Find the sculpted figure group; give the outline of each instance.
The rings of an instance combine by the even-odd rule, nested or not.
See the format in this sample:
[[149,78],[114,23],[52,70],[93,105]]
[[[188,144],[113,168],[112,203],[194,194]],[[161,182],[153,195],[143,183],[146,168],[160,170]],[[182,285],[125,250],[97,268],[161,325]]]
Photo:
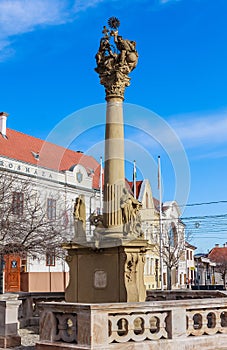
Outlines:
[[126,188],[123,189],[123,194],[120,201],[120,205],[122,212],[122,218],[124,226],[124,231],[125,235],[132,234],[138,237],[142,237],[141,222],[140,214],[139,212],[142,206],[140,202],[136,199],[128,192]]
[[[112,96],[124,98],[124,91],[125,87],[130,85],[130,79],[127,75],[136,67],[138,59],[138,54],[136,50],[136,42],[121,38],[123,37],[118,34],[118,30],[113,30],[109,31],[105,26],[103,31],[104,35],[101,39],[99,49],[96,55],[96,60],[97,66],[95,69],[100,77],[100,83],[106,87],[106,93],[107,97]],[[113,38],[113,44],[111,44],[111,38]]]
[[[123,226],[123,230],[124,236],[129,236],[131,235],[138,238],[143,238],[143,234],[141,226],[141,222],[140,211],[142,204],[130,194],[126,188],[124,188],[123,193],[120,199],[120,207],[122,218]],[[97,215],[95,212],[90,215],[90,223],[95,226],[96,226],[96,230],[94,232],[97,237],[99,230],[104,228],[103,219],[103,215]]]

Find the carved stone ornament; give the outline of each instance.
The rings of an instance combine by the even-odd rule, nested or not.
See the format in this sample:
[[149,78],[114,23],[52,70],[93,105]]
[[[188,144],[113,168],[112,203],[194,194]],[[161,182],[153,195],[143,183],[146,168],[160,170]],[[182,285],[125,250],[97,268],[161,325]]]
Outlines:
[[121,38],[123,37],[118,34],[118,27],[120,23],[118,19],[112,16],[108,21],[108,25],[113,29],[111,30],[104,26],[103,32],[103,36],[100,41],[99,49],[95,57],[96,59],[97,66],[95,70],[99,75],[101,84],[104,85],[106,93],[106,99],[108,100],[111,98],[119,98],[124,99],[124,92],[126,87],[130,85],[130,79],[127,75],[136,67],[138,59],[138,54],[136,50],[136,42]]
[[136,253],[126,253],[125,273],[126,280],[129,282],[130,281],[132,282],[135,278],[136,271],[136,267],[138,263],[138,254]]
[[107,286],[107,273],[103,270],[96,270],[94,273],[94,283],[93,281],[94,288],[99,289],[105,289]]
[[79,184],[80,183],[83,181],[83,175],[80,170],[76,173],[76,178]]

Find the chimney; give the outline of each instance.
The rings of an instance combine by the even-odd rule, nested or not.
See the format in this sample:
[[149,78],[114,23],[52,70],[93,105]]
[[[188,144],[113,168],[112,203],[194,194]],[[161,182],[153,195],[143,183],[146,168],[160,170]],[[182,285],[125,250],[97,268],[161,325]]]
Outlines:
[[219,247],[219,244],[215,244],[215,247]]
[[4,136],[2,137],[6,137],[6,121],[9,114],[8,114],[5,112],[0,112],[0,133]]

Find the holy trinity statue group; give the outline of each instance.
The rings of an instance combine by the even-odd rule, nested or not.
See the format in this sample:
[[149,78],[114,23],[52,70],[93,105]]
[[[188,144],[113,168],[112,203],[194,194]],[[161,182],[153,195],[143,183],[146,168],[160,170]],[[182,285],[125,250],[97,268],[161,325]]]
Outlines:
[[[138,59],[138,54],[136,50],[136,42],[127,39],[123,39],[118,33],[118,28],[120,24],[119,20],[115,17],[111,17],[108,22],[108,23],[111,28],[111,30],[104,26],[103,33],[104,34],[100,41],[99,49],[95,57],[96,59],[97,66],[95,70],[99,75],[100,79],[100,83],[105,86],[106,92],[106,98],[114,96],[117,96],[124,99],[124,93],[125,87],[130,85],[130,79],[127,75],[136,67]],[[111,45],[111,40],[113,38],[112,43]]]

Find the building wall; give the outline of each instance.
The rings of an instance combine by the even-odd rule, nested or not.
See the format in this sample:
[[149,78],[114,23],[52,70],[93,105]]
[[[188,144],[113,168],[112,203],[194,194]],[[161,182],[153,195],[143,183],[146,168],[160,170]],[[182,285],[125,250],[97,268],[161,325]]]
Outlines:
[[[162,256],[166,255],[166,260],[168,260],[168,255],[173,252],[176,257],[176,263],[173,267],[171,272],[172,286],[173,289],[186,288],[186,282],[187,272],[185,254],[185,226],[180,220],[180,216],[181,214],[178,205],[176,201],[172,201],[163,203],[163,215],[162,219],[163,225],[163,234],[162,232],[163,240],[163,245],[166,249],[162,248],[167,252]],[[165,262],[165,256],[163,259],[163,273],[164,289],[168,288],[167,287],[167,266]],[[170,230],[172,230],[172,237],[173,243],[170,242]]]
[[149,241],[150,248],[147,252],[145,261],[144,274],[145,283],[146,289],[155,289],[160,288],[160,268],[159,245],[159,217],[156,209],[154,206],[153,196],[151,188],[149,181],[146,178],[142,183],[138,199],[142,203],[141,216],[142,226],[142,230],[144,233],[144,238]]
[[56,272],[52,271],[51,266],[48,272],[39,272],[41,271],[33,272],[21,273],[21,291],[26,292],[60,292],[64,291],[68,284],[69,280],[69,273],[67,272]]
[[[89,222],[89,216],[95,211],[100,208],[100,195],[99,191],[92,188],[92,175],[88,175],[86,169],[80,164],[75,165],[73,169],[60,172],[39,167],[19,161],[13,160],[6,157],[0,156],[0,171],[5,170],[10,174],[15,174],[18,181],[24,180],[28,180],[35,191],[39,192],[41,196],[41,200],[45,204],[48,198],[57,198],[57,212],[66,212],[67,218],[67,224],[62,234],[67,241],[72,240],[75,234],[74,229],[74,225],[73,212],[75,200],[79,195],[84,195],[86,208],[86,231],[88,241],[92,235],[93,229]],[[26,266],[23,266],[21,277],[21,290],[33,291],[64,291],[64,283],[68,270],[67,264],[57,258],[55,260],[55,266],[47,266],[45,256],[35,259],[28,254]],[[77,173],[80,172],[82,175],[82,180],[78,181]]]

